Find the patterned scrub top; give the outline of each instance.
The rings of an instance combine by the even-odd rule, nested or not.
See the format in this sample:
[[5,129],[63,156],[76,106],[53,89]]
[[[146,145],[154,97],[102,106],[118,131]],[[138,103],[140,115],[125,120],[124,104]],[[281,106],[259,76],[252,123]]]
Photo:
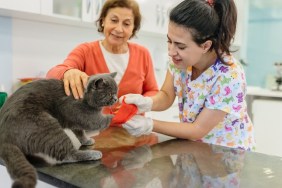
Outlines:
[[255,142],[254,143],[253,125],[247,113],[247,107],[245,99],[246,95],[246,85],[245,74],[242,65],[232,56],[223,55],[223,60],[231,65],[228,66],[222,63],[219,59],[196,79],[191,82],[192,67],[188,67],[187,70],[181,70],[176,68],[172,62],[169,63],[169,70],[174,79],[174,85],[175,93],[178,98],[179,114],[180,121],[190,123],[194,122],[198,115],[204,107],[211,109],[221,110],[227,113],[223,121],[216,126],[204,137],[199,141],[235,148],[241,148],[247,150],[254,150]]

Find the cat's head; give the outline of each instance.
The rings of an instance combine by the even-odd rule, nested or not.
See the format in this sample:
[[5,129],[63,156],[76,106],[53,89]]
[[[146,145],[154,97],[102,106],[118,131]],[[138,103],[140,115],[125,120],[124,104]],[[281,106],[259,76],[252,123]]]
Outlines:
[[117,83],[115,82],[114,77],[115,77],[117,73],[115,72],[113,73],[97,74],[89,77],[86,89],[85,88],[84,98],[83,100],[89,105],[93,107],[100,107],[113,105],[118,99],[117,95],[118,89]]

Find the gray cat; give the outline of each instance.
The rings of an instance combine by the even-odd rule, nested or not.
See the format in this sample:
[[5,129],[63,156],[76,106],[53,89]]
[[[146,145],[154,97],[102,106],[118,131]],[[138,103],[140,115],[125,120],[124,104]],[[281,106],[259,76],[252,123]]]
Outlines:
[[69,163],[81,161],[97,160],[102,157],[102,152],[95,150],[79,150],[81,145],[91,145],[95,142],[91,138],[87,138],[84,130],[101,130],[108,127],[112,119],[112,115],[104,115],[101,111],[103,106],[109,106],[113,104],[117,101],[117,85],[114,79],[117,73],[101,74],[90,76],[85,90],[83,99],[75,100],[73,96],[66,96],[64,92],[64,86],[62,80],[49,79],[45,79],[32,82],[19,88],[14,94],[9,97],[0,111],[0,156],[3,160],[11,177],[15,181],[11,187],[34,188],[37,180],[37,176],[35,168],[30,164],[26,158],[28,156],[33,156],[40,157],[50,164]]

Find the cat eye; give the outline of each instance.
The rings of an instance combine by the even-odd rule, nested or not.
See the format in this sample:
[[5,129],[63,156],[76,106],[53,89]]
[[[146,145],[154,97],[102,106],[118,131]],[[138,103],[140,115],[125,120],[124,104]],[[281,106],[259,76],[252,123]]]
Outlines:
[[111,97],[115,94],[110,93],[109,92],[109,96]]

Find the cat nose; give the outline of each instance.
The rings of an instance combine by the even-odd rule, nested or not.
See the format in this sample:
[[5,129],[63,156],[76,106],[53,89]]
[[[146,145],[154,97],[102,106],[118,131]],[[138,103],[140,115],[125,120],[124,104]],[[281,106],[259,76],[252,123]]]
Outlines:
[[114,99],[114,102],[117,102],[118,99],[116,95],[113,99]]

